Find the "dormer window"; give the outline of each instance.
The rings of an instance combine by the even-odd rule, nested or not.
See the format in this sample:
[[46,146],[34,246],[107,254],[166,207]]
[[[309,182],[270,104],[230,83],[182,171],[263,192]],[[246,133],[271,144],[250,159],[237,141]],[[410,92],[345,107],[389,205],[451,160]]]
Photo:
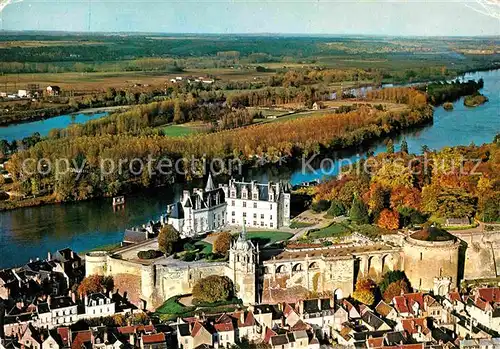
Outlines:
[[253,200],[258,200],[258,194],[257,193],[253,193]]
[[242,197],[243,199],[247,199],[248,198],[246,190],[242,192]]
[[234,198],[236,197],[236,191],[235,190],[231,190],[230,195],[233,199]]

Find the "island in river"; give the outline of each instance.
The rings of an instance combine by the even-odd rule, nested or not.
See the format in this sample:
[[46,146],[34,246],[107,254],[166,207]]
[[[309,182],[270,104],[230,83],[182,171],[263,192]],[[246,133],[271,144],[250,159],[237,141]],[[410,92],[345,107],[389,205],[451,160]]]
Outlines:
[[488,98],[485,96],[479,93],[475,93],[477,94],[470,95],[465,97],[464,100],[464,105],[468,107],[476,107],[485,103],[488,101]]

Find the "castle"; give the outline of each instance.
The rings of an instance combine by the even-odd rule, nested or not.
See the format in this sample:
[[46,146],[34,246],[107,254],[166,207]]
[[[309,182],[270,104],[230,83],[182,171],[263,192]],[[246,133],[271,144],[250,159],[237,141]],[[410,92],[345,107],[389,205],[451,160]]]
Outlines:
[[246,304],[253,304],[262,302],[273,303],[284,301],[293,302],[311,293],[333,295],[337,298],[348,297],[353,291],[356,280],[361,277],[369,277],[378,281],[387,270],[404,270],[414,288],[427,291],[432,289],[437,294],[443,295],[458,285],[459,251],[460,241],[450,234],[433,227],[419,231],[407,236],[391,235],[380,241],[363,241],[354,239],[350,242],[328,246],[313,246],[289,245],[283,249],[261,249],[247,238],[245,226],[230,248],[228,261],[214,262],[201,260],[188,262],[171,257],[161,257],[154,260],[138,260],[137,251],[157,248],[157,240],[152,240],[123,248],[111,254],[103,252],[91,252],[86,255],[86,275],[97,274],[113,275],[116,287],[126,289],[131,299],[137,301],[143,300],[143,306],[149,309],[153,309],[172,296],[190,293],[194,285],[200,279],[212,275],[224,275],[229,277],[235,285],[237,296]]
[[227,184],[216,187],[210,173],[205,189],[196,189],[191,193],[185,189],[179,201],[167,207],[168,224],[172,225],[184,237],[191,237],[220,229],[227,224],[240,226],[244,224],[250,227],[276,229],[280,227],[290,225],[290,194],[287,187],[280,182],[263,184],[254,181],[248,182],[232,180]]

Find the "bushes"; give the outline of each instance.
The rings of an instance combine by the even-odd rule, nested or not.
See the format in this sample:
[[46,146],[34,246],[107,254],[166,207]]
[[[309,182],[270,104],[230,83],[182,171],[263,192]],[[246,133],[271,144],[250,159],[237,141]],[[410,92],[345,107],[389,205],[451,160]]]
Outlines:
[[335,200],[332,200],[331,205],[327,212],[329,216],[336,217],[344,215],[346,213],[346,209],[343,203],[339,201]]
[[312,203],[311,208],[313,211],[319,213],[319,212],[323,212],[329,209],[330,205],[329,201],[321,199],[321,200]]
[[148,260],[158,258],[164,254],[160,251],[156,250],[148,250],[146,251],[139,251],[137,254],[137,255],[139,259]]
[[219,301],[224,301],[232,298],[234,293],[234,287],[232,281],[227,276],[212,275],[201,279],[197,282],[193,288],[193,302],[204,302],[213,303]]

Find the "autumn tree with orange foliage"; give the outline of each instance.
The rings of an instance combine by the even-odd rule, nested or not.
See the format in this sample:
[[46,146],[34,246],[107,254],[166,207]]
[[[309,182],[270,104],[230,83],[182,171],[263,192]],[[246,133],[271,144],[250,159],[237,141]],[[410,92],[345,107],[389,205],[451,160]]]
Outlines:
[[232,240],[232,236],[229,232],[225,231],[218,234],[215,241],[213,245],[213,252],[216,253],[224,255],[227,253],[230,247]]
[[375,302],[377,293],[379,293],[377,284],[373,280],[366,278],[360,278],[356,283],[355,290],[353,293],[353,298],[362,303],[367,305],[371,305]]
[[389,285],[385,290],[383,294],[383,300],[388,303],[390,303],[395,296],[398,296],[409,292],[409,287],[408,283],[404,280],[399,280],[389,284]]
[[380,214],[377,224],[379,227],[391,230],[395,230],[399,228],[399,213],[396,211],[391,210],[387,209],[384,209]]
[[114,287],[114,282],[113,277],[109,276],[104,276],[95,274],[93,275],[89,275],[79,284],[77,292],[80,297],[93,293],[105,292],[112,291]]

